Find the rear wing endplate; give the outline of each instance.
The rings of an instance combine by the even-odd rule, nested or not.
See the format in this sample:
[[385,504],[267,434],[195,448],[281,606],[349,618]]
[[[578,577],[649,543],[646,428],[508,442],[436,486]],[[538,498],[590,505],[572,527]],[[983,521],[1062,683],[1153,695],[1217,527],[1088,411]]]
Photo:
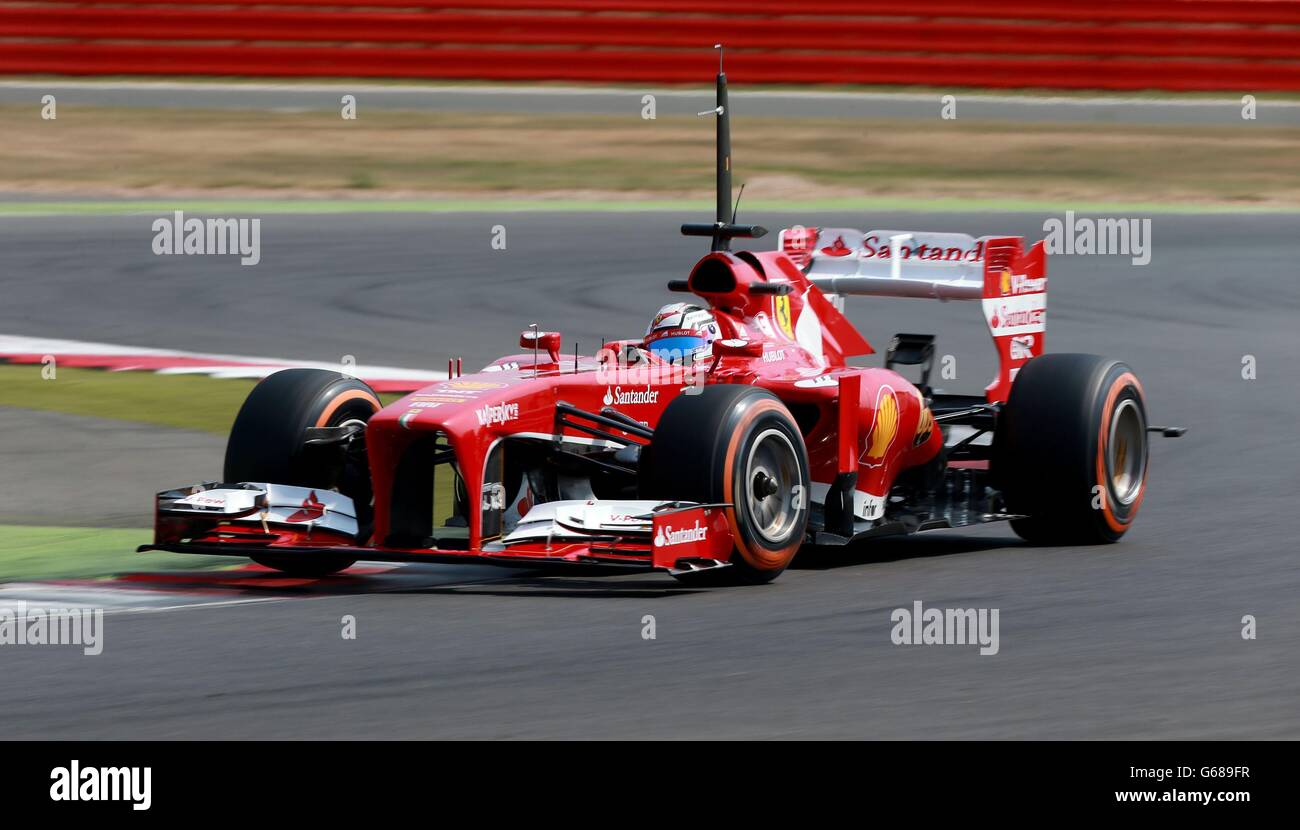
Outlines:
[[861,231],[845,228],[811,228],[797,226],[780,231],[779,248],[842,310],[844,294],[981,301],[986,322],[999,356],[999,374],[985,390],[989,402],[1005,402],[1018,369],[1028,360],[1043,353],[1047,284],[1045,247],[1041,240],[1025,251],[1023,237],[972,237],[966,234],[885,230]]

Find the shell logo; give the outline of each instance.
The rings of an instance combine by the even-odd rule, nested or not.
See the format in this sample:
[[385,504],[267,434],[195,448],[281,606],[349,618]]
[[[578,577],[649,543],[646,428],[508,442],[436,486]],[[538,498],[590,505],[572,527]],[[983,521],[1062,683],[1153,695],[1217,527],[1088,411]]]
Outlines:
[[900,416],[900,409],[896,393],[891,386],[885,385],[879,388],[871,427],[868,436],[867,447],[860,459],[860,463],[868,467],[880,466],[884,462],[886,454],[897,436]]
[[1012,290],[1012,273],[1010,269],[1004,269],[1001,274],[1000,291],[1003,296],[1010,294]]
[[932,411],[927,407],[923,406],[917,427],[913,442],[913,446],[919,446],[929,440],[934,424]]

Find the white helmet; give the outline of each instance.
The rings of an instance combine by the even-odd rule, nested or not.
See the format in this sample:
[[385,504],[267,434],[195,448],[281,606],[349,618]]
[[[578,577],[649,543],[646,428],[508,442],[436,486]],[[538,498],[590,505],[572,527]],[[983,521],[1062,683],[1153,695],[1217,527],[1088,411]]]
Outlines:
[[720,328],[710,311],[698,305],[680,302],[665,305],[657,312],[647,329],[644,343],[646,348],[663,359],[672,362],[686,362],[712,356],[712,343],[721,337]]

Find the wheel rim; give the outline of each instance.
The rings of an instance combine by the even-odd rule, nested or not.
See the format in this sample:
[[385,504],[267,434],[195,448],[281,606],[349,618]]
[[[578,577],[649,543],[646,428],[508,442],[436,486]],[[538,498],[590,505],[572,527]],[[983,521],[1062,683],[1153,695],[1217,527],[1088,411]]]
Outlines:
[[1147,455],[1145,419],[1136,401],[1130,398],[1122,401],[1117,405],[1111,419],[1107,449],[1107,468],[1113,497],[1122,505],[1132,504],[1139,494],[1144,480]]
[[[343,480],[347,472],[347,463],[345,459],[336,469],[329,469],[329,476],[330,482],[326,485],[326,489],[341,493],[345,482]],[[331,427],[343,427],[355,425],[365,426],[367,422],[362,418],[351,417],[330,424]]]
[[795,525],[799,510],[794,489],[802,480],[798,456],[790,439],[780,430],[770,429],[761,433],[753,443],[748,456],[744,481],[744,494],[749,515],[753,520],[755,532],[766,542],[779,545],[785,542]]

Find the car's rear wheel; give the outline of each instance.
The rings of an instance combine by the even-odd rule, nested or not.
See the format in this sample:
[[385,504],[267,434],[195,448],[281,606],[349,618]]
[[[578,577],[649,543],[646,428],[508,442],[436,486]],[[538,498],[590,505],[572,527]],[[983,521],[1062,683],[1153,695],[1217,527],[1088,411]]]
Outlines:
[[[368,537],[373,514],[371,484],[364,456],[337,446],[307,445],[307,429],[315,427],[337,427],[351,422],[364,423],[381,407],[377,396],[364,382],[335,372],[317,369],[289,369],[270,375],[254,388],[239,411],[228,440],[223,476],[227,482],[267,482],[338,491],[354,500],[361,541]],[[325,554],[308,556],[267,554],[251,557],[260,564],[296,576],[320,576],[344,570],[356,561],[350,556]]]
[[680,581],[696,584],[753,584],[771,581],[787,567],[804,540],[808,521],[809,467],[805,445],[795,421],[780,400],[764,389],[737,385],[704,386],[697,394],[681,395],[670,403],[656,426],[651,444],[641,453],[640,488],[643,497],[707,503],[730,503],[727,513],[735,543],[729,567],[677,575]]
[[1133,371],[1123,363],[1087,354],[1051,354],[1032,359],[1021,369],[999,418],[992,471],[1004,495],[1008,511],[1028,516],[1011,522],[1014,531],[1028,541],[1045,544],[1085,545],[1115,542],[1128,531],[1143,501],[1148,463],[1147,421],[1142,388]]

